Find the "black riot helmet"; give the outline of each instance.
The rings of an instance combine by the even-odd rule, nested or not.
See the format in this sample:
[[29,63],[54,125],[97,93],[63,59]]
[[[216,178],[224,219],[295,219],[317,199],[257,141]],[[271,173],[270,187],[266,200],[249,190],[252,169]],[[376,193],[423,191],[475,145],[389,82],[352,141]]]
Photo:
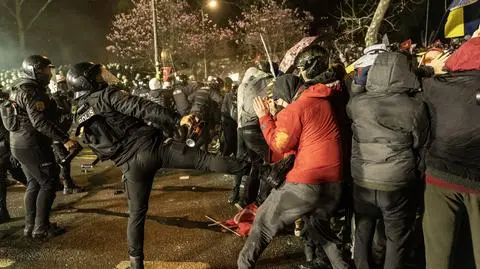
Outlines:
[[51,68],[55,67],[49,59],[43,56],[39,55],[31,55],[24,59],[22,65],[22,69],[26,77],[37,81],[44,86],[49,84],[51,78],[51,74],[47,74],[41,73],[41,70],[47,67]]
[[75,65],[68,71],[66,79],[67,84],[70,90],[75,91],[75,99],[79,98],[90,93],[101,90],[107,87],[108,85],[105,81],[102,76],[102,65],[87,62],[83,62]]
[[300,73],[305,81],[312,80],[319,75],[327,70],[329,65],[329,52],[322,47],[318,45],[314,45],[300,53],[297,57],[295,63],[296,68],[299,69]]

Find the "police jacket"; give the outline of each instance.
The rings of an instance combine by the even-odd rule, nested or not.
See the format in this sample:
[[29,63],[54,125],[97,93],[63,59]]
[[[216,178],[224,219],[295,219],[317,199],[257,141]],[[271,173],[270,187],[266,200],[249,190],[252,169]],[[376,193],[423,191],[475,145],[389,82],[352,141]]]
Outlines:
[[173,107],[173,91],[169,89],[165,89],[163,90],[151,90],[148,95],[147,99],[158,104],[163,107],[170,109],[174,108]]
[[347,107],[348,114],[352,121],[352,130],[353,134],[351,164],[352,176],[356,184],[367,188],[385,191],[392,191],[400,189],[408,185],[414,180],[420,180],[422,153],[428,138],[429,126],[427,107],[423,102],[408,95],[413,90],[419,88],[419,83],[414,73],[414,69],[407,56],[399,53],[381,53],[376,59],[368,74],[366,92],[354,96],[350,101]]
[[201,119],[208,121],[214,119],[215,119],[216,112],[220,110],[223,100],[222,95],[218,91],[207,86],[205,86],[198,89],[191,94],[188,99],[191,104],[190,114],[194,114]]
[[[91,133],[95,136],[107,135],[110,142],[115,144],[113,149],[108,149],[109,153],[101,152],[103,145],[97,145],[93,147],[90,142],[95,141],[103,141],[104,137],[98,137],[90,138],[90,141],[85,141],[88,135],[84,134],[84,140],[101,159],[110,159],[120,165],[127,161],[143,146],[152,141],[152,136],[162,136],[161,129],[173,128],[178,121],[176,115],[167,109],[155,103],[143,98],[132,95],[125,91],[110,87],[105,88],[105,89],[91,93],[78,99],[78,109],[76,119],[79,124],[79,129],[83,127],[88,128],[102,124],[101,128],[107,128],[106,132],[95,130]],[[94,124],[82,125],[90,120],[95,121]],[[94,119],[94,116],[101,116]]]
[[40,145],[52,145],[52,140],[63,143],[67,142],[69,138],[68,134],[59,127],[56,123],[56,104],[51,100],[47,94],[46,88],[42,86],[32,79],[22,78],[16,82],[12,88],[12,99],[18,104],[18,114],[17,118],[19,125],[17,130],[10,132],[10,144],[12,148],[27,148]]
[[52,98],[56,104],[57,110],[57,122],[62,130],[68,133],[73,122],[72,107],[72,101],[69,97],[67,93],[61,92],[57,92],[53,94],[52,93]]
[[193,92],[194,92],[197,87],[197,83],[189,83],[191,84],[181,85],[176,85],[174,90],[173,93],[173,98],[177,112],[182,116],[188,115],[190,111],[191,105],[188,99],[188,96]]

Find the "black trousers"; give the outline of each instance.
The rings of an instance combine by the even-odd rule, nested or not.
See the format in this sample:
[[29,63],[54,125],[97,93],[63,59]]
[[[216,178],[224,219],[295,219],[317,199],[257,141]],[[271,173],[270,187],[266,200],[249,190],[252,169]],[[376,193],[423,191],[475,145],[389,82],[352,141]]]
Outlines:
[[143,258],[144,254],[143,248],[144,242],[144,228],[149,202],[149,198],[155,174],[159,168],[193,169],[216,172],[234,174],[240,177],[248,168],[247,164],[236,160],[209,154],[201,150],[194,148],[187,148],[183,143],[177,142],[163,143],[162,138],[153,138],[147,144],[143,145],[136,155],[121,166],[124,177],[129,209],[129,216],[127,232],[129,253],[130,256]]
[[34,226],[33,233],[38,234],[44,233],[49,228],[49,219],[52,206],[55,198],[56,186],[59,180],[58,176],[58,172],[53,151],[50,145],[45,146],[37,146],[29,148],[11,148],[12,155],[20,162],[23,171],[27,179],[27,187],[24,200],[26,213],[25,222],[26,226]]
[[229,156],[233,153],[235,157],[237,153],[237,124],[234,120],[229,117],[222,117],[222,122],[223,138],[224,140],[222,154],[224,156]]
[[[246,182],[244,182],[244,190],[245,204],[249,204],[256,201],[257,197],[260,193],[263,201],[268,195],[271,189],[269,185],[260,180],[259,175],[259,165],[269,161],[269,147],[264,138],[263,134],[258,126],[249,126],[238,129],[238,136],[237,159],[250,159],[253,164],[252,169]],[[235,182],[239,186],[241,182]]]
[[277,234],[287,226],[293,224],[298,218],[303,217],[307,222],[307,227],[309,235],[317,245],[320,248],[324,249],[334,269],[348,269],[349,265],[342,257],[341,251],[338,247],[338,239],[336,239],[328,224],[328,220],[339,203],[341,195],[342,187],[340,183],[325,183],[316,185],[293,183],[288,182],[278,189],[273,190],[271,194],[262,205],[258,208],[252,229],[238,258],[237,263],[239,269],[249,269],[254,268],[257,261],[263,252]]
[[10,148],[2,141],[0,144],[0,216],[8,213],[7,206],[6,195],[7,197],[7,186],[6,182],[7,178],[7,171],[11,174],[12,178],[26,184],[26,179],[20,167],[17,167],[11,163]]
[[375,268],[375,264],[372,255],[372,245],[378,219],[383,219],[386,239],[386,247],[385,260],[383,268],[388,269],[400,269],[405,268],[405,262],[409,249],[409,245],[415,221],[416,209],[416,193],[422,190],[410,187],[396,191],[382,191],[364,188],[355,184],[354,189],[354,203],[356,230],[355,235],[354,260],[357,269],[366,269]]

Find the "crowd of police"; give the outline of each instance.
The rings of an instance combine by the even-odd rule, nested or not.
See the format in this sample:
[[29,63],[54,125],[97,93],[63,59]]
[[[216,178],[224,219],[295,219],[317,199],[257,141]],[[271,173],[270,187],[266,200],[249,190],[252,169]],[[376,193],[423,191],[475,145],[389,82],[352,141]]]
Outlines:
[[[26,58],[16,81],[9,81],[9,93],[2,92],[0,135],[0,222],[6,222],[9,218],[6,202],[6,175],[9,170],[13,178],[26,184],[24,236],[42,240],[62,234],[65,230],[49,220],[59,181],[63,183],[64,194],[82,191],[70,176],[70,161],[82,148],[77,137],[102,161],[111,160],[121,169],[128,201],[128,217],[127,237],[131,268],[144,268],[144,228],[154,176],[160,168],[194,169],[235,175],[228,202],[242,208],[251,204],[259,206],[252,229],[238,259],[238,269],[252,268],[273,238],[286,227],[295,225],[295,233],[305,239],[307,263],[300,268],[378,268],[395,269],[405,268],[411,257],[420,258],[425,248],[427,268],[458,268],[451,249],[458,244],[455,235],[459,224],[469,223],[476,267],[480,266],[479,255],[480,238],[476,227],[480,222],[480,171],[478,165],[478,121],[468,118],[478,113],[480,98],[475,88],[480,79],[478,57],[467,57],[478,51],[480,37],[473,37],[451,56],[437,48],[431,50],[418,61],[407,51],[392,51],[381,45],[370,46],[356,63],[354,74],[349,76],[341,63],[332,63],[328,50],[317,44],[300,51],[291,68],[282,74],[275,63],[261,62],[247,70],[238,86],[229,78],[210,77],[201,83],[168,70],[162,78],[137,76],[131,83],[126,76],[111,73],[116,67],[85,62],[72,65],[65,74],[53,75],[54,65],[45,56],[33,55]],[[209,153],[209,146],[215,136],[222,137],[221,153]],[[455,129],[444,123],[453,117],[445,111],[451,108],[456,118]],[[421,227],[422,216],[425,240],[412,240]],[[333,226],[341,219],[341,238]],[[350,231],[353,212],[356,226],[353,236]],[[349,260],[353,237],[354,261]],[[435,236],[436,224],[444,234]],[[126,66],[126,70],[133,76],[133,68]],[[456,95],[454,90],[466,91]],[[447,107],[444,98],[450,99]]]

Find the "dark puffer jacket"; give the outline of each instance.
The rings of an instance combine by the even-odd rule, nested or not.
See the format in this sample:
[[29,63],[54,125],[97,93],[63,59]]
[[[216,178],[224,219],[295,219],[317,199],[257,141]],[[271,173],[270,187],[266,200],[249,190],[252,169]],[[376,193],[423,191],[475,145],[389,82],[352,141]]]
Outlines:
[[352,129],[353,135],[351,164],[352,176],[356,184],[367,188],[386,191],[392,191],[400,189],[408,185],[412,181],[420,178],[421,153],[428,138],[429,124],[426,104],[408,95],[413,90],[419,88],[419,83],[414,73],[414,68],[408,57],[400,53],[385,53],[379,55],[369,72],[365,93],[357,95],[351,99],[348,105],[348,113],[352,121]]
[[[423,81],[425,99],[429,107],[432,120],[432,141],[429,147],[426,163],[427,167],[427,182],[463,191],[464,190],[480,192],[480,100],[480,44],[480,36],[470,40],[457,50],[445,64],[450,73],[436,77],[427,79]],[[432,177],[438,180],[433,181]]]

